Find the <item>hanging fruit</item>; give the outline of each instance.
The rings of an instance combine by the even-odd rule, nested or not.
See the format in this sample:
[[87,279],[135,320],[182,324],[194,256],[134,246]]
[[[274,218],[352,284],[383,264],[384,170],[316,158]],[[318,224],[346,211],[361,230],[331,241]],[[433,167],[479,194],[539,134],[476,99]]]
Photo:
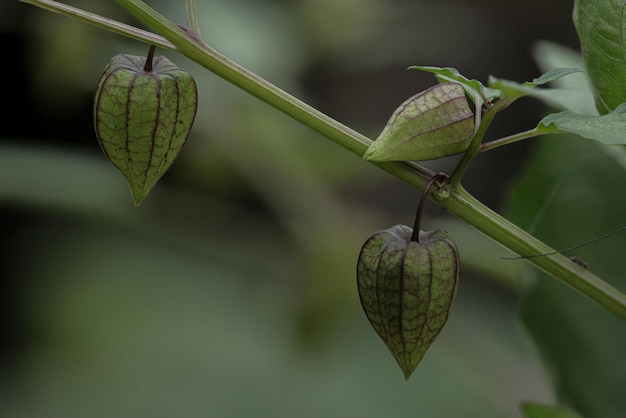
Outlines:
[[181,152],[188,138],[195,118],[197,107],[197,88],[193,77],[163,56],[154,57],[155,46],[152,46],[147,57],[120,54],[113,57],[107,65],[98,83],[94,103],[94,123],[96,135],[103,152],[110,161],[126,178],[136,206],[140,204],[159,179],[163,176]]
[[460,261],[457,247],[444,230],[419,231],[421,211],[433,177],[422,197],[413,229],[405,225],[396,225],[386,230],[376,232],[366,241],[360,252],[357,267],[357,283],[361,304],[369,321],[388,348],[408,380],[428,349],[435,340],[445,324],[455,301],[459,281]]

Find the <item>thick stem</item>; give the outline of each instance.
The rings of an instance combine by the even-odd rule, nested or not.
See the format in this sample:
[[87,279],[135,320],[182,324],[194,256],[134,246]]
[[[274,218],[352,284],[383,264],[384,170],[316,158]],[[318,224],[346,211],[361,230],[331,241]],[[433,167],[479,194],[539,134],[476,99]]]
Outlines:
[[[555,250],[505,219],[482,204],[461,187],[451,191],[449,196],[438,199],[438,194],[434,194],[436,202],[457,217],[516,253],[522,255],[542,254],[555,253]],[[626,296],[618,290],[602,280],[589,271],[583,269],[567,257],[559,253],[551,255],[526,259],[537,267],[587,296],[620,317],[626,320]]]

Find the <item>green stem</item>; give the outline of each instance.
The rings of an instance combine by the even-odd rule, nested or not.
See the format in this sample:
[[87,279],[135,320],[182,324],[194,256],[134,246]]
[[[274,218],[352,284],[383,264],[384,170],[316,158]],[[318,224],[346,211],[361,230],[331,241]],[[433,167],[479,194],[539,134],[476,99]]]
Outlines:
[[557,128],[543,128],[539,129],[538,127],[532,129],[488,142],[481,144],[479,148],[478,152],[485,152],[496,148],[502,146],[510,144],[519,141],[544,135],[559,133],[565,133]]
[[64,15],[112,32],[121,35],[166,49],[173,50],[177,50],[175,46],[164,38],[153,33],[95,14],[51,0],[20,0],[21,2],[33,5],[48,11]]
[[[222,78],[318,132],[359,156],[363,155],[372,141],[365,136],[353,130],[282,90],[221,54],[203,42],[191,36],[185,31],[159,14],[144,3],[136,0],[115,0],[123,7],[141,21],[166,37],[175,47],[181,53]],[[421,190],[435,173],[415,163],[409,162],[397,163],[375,163],[380,167],[399,177],[419,175],[418,183]]]
[[191,31],[195,33],[201,39],[201,35],[198,22],[195,4],[195,0],[187,0],[186,2],[187,20],[187,24]]
[[151,73],[153,71],[153,67],[154,55],[156,50],[156,46],[152,45],[151,45],[149,49],[148,55],[147,55],[144,67],[144,71],[147,73]]
[[[487,130],[497,113],[510,104],[510,102],[505,99],[499,101],[494,105],[488,108],[485,112],[470,144],[450,177],[450,181],[453,188],[460,186],[460,181],[474,158],[480,150],[480,146],[483,138]],[[476,112],[480,112],[479,108]]]
[[412,234],[411,241],[415,242],[419,242],[419,233],[420,229],[423,210],[425,203],[428,198],[429,193],[430,189],[434,183],[438,180],[447,180],[447,175],[443,173],[438,173],[431,178],[426,185],[424,189],[418,205]]
[[[164,36],[171,44],[168,49],[174,49],[228,81],[330,139],[359,156],[364,154],[371,142],[368,138],[334,120],[285,92],[220,54],[201,41],[166,19],[139,0],[115,0],[142,22]],[[523,255],[555,252],[550,247],[519,228],[482,204],[469,194],[457,183],[430,195],[437,204],[517,254]],[[626,296],[588,271],[583,269],[561,254],[537,257],[526,260],[600,304],[620,317],[626,320]],[[411,162],[375,163],[379,167],[419,190],[423,190],[435,173]],[[72,12],[71,16],[79,19],[146,42],[162,46],[156,35],[141,33],[135,28],[113,23],[107,19],[91,17],[87,14]],[[458,180],[480,148],[480,141],[476,139],[473,150],[463,158],[461,166],[455,172]],[[51,1],[21,0],[31,4],[50,7]],[[486,115],[497,113],[498,102],[495,106],[487,110]],[[479,129],[486,128],[490,120],[482,121]],[[481,138],[484,132],[478,132]]]
[[434,195],[436,203],[443,207],[460,219],[465,221],[480,231],[516,253],[521,255],[542,254],[551,254],[551,255],[526,259],[537,267],[587,296],[620,317],[626,320],[626,296],[618,290],[583,268],[567,257],[559,253],[553,254],[555,250],[505,219],[482,204],[461,187],[451,191],[449,197],[444,197],[444,202],[437,202],[437,194]]

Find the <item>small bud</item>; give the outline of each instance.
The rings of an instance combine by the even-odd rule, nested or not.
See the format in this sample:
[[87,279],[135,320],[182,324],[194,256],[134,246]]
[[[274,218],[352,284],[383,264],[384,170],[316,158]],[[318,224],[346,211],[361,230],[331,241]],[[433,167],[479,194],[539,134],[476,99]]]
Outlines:
[[94,121],[96,136],[104,153],[114,166],[126,177],[136,205],[140,204],[152,188],[172,164],[183,148],[189,135],[195,118],[197,107],[197,89],[193,77],[162,56],[153,58],[153,48],[148,57],[120,54],[113,57],[106,67],[98,83],[94,103]]
[[369,321],[386,345],[402,370],[407,381],[427,350],[437,337],[446,322],[455,300],[459,277],[459,255],[455,244],[443,230],[420,231],[416,240],[410,227],[403,225],[397,225],[385,230],[376,232],[366,241],[360,252],[357,268],[357,285],[362,306]]
[[462,84],[450,82],[436,85],[408,99],[394,112],[381,133],[368,149],[363,157],[367,160],[378,161],[393,161],[430,160],[460,153],[466,150],[474,133],[474,114],[470,108]]

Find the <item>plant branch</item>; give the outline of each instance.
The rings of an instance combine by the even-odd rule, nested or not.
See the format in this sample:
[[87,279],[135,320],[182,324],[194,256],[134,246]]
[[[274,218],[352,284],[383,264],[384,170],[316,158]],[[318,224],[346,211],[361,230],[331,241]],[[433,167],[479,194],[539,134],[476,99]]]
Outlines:
[[[210,71],[323,135],[356,154],[362,156],[372,142],[369,138],[353,130],[298,99],[221,54],[200,40],[194,37],[152,9],[141,1],[131,0],[115,0],[123,7],[141,21],[164,35],[177,49],[181,53]],[[403,179],[417,175],[417,183],[422,190],[427,182],[435,173],[413,162],[391,163],[387,162],[374,164]]]
[[21,2],[33,5],[43,9],[82,21],[117,34],[121,35],[166,49],[173,50],[178,50],[175,46],[164,38],[153,33],[92,13],[51,0],[20,0]]
[[[371,143],[370,139],[338,122],[285,92],[219,53],[200,40],[165,18],[139,0],[115,0],[142,22],[171,42],[171,47],[224,79],[323,135],[361,157]],[[550,247],[486,207],[472,196],[458,182],[431,193],[432,200],[452,214],[519,255],[555,252]],[[620,317],[626,320],[626,296],[588,271],[583,269],[561,254],[537,257],[526,260],[592,299]],[[374,164],[417,189],[422,191],[435,173],[411,162],[388,162]],[[127,36],[153,44],[153,34],[137,36],[137,28],[115,25],[106,19],[72,11],[65,14]],[[455,172],[458,180],[480,148],[480,141],[476,140],[470,153],[462,158],[462,164]],[[41,7],[55,3],[50,1],[21,0]],[[486,115],[495,114],[499,108],[497,104],[487,110]],[[483,121],[480,129],[487,127],[489,120]],[[478,132],[482,139],[484,132]]]
[[[552,254],[550,255],[525,259],[552,276],[582,293],[622,318],[626,320],[626,296],[615,288],[580,266],[567,257],[559,253],[544,243],[513,224],[485,206],[461,187],[451,190],[450,197],[445,199],[440,205],[460,219],[470,224],[480,231],[521,256],[535,254]],[[435,202],[439,204],[437,200],[437,194],[435,194]]]
[[358,154],[362,155],[369,146],[371,140],[364,136],[337,122],[308,105],[292,96],[214,50],[205,43],[193,38],[186,32],[140,1],[128,0],[115,0],[123,7],[136,17],[160,33],[164,33],[166,38],[175,45],[179,52],[221,77],[265,102],[281,110],[291,116],[325,135],[330,135],[343,146]]

